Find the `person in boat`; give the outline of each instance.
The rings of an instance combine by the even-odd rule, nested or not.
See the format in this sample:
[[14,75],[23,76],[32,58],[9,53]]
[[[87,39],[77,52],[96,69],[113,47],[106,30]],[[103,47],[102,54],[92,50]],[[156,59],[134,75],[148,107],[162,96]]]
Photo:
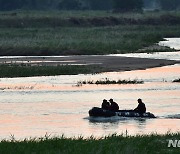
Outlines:
[[146,112],[146,107],[144,103],[143,104],[142,99],[138,98],[140,99],[137,100],[139,104],[138,105],[134,110],[134,111],[139,113],[142,114]]
[[119,110],[119,106],[115,101],[114,103],[113,99],[111,99],[109,100],[110,104],[110,110],[113,111],[118,111]]
[[101,106],[102,109],[109,110],[110,108],[110,103],[105,99],[104,99]]

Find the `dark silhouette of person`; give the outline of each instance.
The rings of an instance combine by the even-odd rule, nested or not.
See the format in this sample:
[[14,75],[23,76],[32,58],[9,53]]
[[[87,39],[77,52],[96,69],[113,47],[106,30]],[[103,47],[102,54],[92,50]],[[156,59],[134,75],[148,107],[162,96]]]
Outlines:
[[138,98],[140,99],[137,100],[139,104],[138,105],[134,110],[135,111],[141,114],[145,113],[146,111],[146,107],[144,103],[143,104],[142,99]]
[[101,106],[102,109],[109,110],[110,108],[110,103],[105,99],[104,99]]
[[109,100],[110,104],[110,110],[113,111],[118,111],[119,110],[119,106],[115,101],[114,103],[113,99],[111,99]]

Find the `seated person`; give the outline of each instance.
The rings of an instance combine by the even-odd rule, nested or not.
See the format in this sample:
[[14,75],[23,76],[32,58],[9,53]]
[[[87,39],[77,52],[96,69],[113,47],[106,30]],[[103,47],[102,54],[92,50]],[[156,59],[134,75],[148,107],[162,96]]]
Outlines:
[[118,111],[119,110],[119,106],[115,101],[114,103],[113,99],[111,99],[109,100],[110,104],[110,110],[113,111]]
[[110,103],[105,99],[104,99],[101,107],[102,109],[109,110],[110,108]]
[[137,100],[139,104],[138,105],[134,110],[135,111],[141,114],[145,113],[146,111],[146,107],[144,103],[143,103],[141,99],[139,99]]

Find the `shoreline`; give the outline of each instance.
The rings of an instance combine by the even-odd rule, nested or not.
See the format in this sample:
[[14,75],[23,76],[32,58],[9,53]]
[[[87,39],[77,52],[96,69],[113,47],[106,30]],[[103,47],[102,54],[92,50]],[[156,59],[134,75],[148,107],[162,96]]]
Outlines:
[[157,148],[159,153],[179,153],[179,143],[178,145],[180,135],[178,131],[177,133],[169,133],[162,135],[155,134],[145,135],[140,135],[132,136],[126,135],[126,136],[114,134],[107,136],[98,139],[93,136],[86,139],[82,136],[80,136],[77,138],[67,138],[63,136],[55,137],[51,137],[48,133],[45,137],[37,138],[33,138],[21,140],[15,140],[14,136],[9,140],[2,140],[0,143],[0,152],[3,153],[17,153],[17,154],[26,152],[27,153],[65,153],[63,154],[72,153],[77,154],[81,153],[85,153],[89,154],[94,153],[98,153],[102,154],[107,153],[157,153]]
[[17,58],[19,57],[13,58],[0,58],[0,72],[2,72],[0,76],[0,78],[6,78],[27,77],[48,76],[67,75],[90,74],[94,74],[108,72],[118,72],[138,70],[143,70],[151,68],[160,67],[170,65],[179,64],[180,62],[180,61],[170,60],[159,59],[137,58],[114,56],[106,56],[94,55],[88,56],[82,55],[81,56],[77,56],[55,57],[23,57]]
[[100,70],[95,70],[98,72],[107,72],[122,71],[126,71],[139,70],[151,68],[164,66],[178,64],[180,63],[180,61],[173,60],[157,59],[144,58],[128,57],[119,56],[89,55],[79,55],[73,56],[75,55],[71,56],[60,56],[48,57],[44,56],[40,57],[18,57],[14,58],[10,57],[11,58],[4,57],[6,58],[0,58],[0,65],[4,65],[5,66],[7,65],[14,66],[12,65],[21,66],[64,66],[68,65],[73,66],[99,66],[95,69],[102,69]]

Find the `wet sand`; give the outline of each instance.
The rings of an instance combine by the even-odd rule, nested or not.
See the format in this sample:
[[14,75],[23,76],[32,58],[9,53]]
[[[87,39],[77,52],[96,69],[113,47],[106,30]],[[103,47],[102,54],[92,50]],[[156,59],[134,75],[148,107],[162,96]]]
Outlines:
[[137,58],[115,56],[111,56],[93,55],[81,55],[83,56],[77,55],[79,56],[56,56],[52,57],[48,56],[36,57],[27,57],[5,58],[0,58],[0,64],[14,64],[23,65],[21,64],[28,65],[39,65],[48,66],[67,65],[98,65],[97,69],[101,67],[101,71],[126,71],[144,69],[156,67],[158,67],[180,63],[180,61],[157,59]]

